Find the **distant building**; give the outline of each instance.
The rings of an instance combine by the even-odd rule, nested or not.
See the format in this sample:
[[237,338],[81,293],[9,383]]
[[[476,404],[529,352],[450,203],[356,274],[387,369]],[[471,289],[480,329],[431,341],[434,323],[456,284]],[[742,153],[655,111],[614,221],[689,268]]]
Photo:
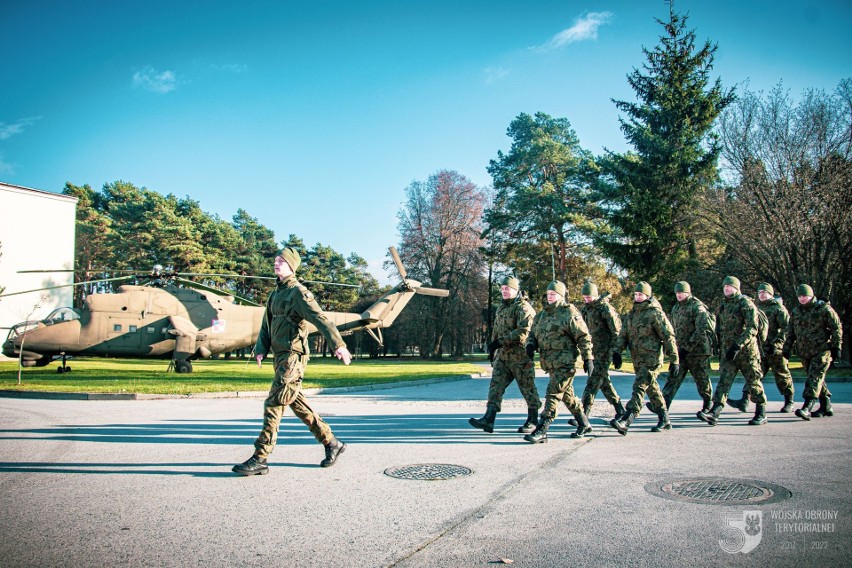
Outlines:
[[[18,274],[18,270],[57,269],[74,269],[75,240],[76,198],[54,193],[0,182],[0,288],[5,287],[4,294],[14,292],[73,283],[73,272]],[[9,327],[28,319],[42,319],[57,307],[72,305],[73,292],[71,287],[35,292],[0,299],[0,342],[5,340]]]

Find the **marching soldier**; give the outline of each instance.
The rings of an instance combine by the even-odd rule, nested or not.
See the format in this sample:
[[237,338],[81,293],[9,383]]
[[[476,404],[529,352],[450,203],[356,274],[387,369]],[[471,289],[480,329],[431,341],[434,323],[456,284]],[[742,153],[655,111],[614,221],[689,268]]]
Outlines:
[[595,284],[588,282],[582,288],[582,296],[584,303],[580,310],[592,338],[593,357],[595,362],[593,371],[589,373],[587,383],[582,396],[583,413],[589,417],[597,393],[599,389],[615,410],[615,418],[619,419],[626,413],[623,404],[609,377],[609,367],[611,363],[612,349],[621,329],[621,320],[618,314],[610,304],[606,295],[601,297]]
[[578,355],[582,357],[585,370],[591,374],[594,370],[595,364],[592,355],[592,345],[588,329],[578,309],[572,305],[565,302],[566,288],[561,281],[553,281],[548,286],[546,295],[547,303],[543,311],[536,314],[525,346],[528,357],[532,360],[537,348],[540,352],[540,361],[542,369],[550,374],[550,381],[547,388],[543,412],[534,431],[524,436],[525,440],[534,443],[547,442],[547,430],[557,416],[559,402],[562,401],[575,418],[578,428],[570,437],[575,438],[582,437],[592,430],[579,398],[574,395],[573,383]]
[[[784,404],[780,410],[784,414],[792,411],[794,402],[794,386],[791,374],[788,367],[788,360],[782,355],[790,319],[789,313],[781,301],[774,296],[774,289],[771,284],[765,282],[758,285],[758,309],[765,314],[767,323],[767,336],[763,342],[758,334],[758,347],[760,352],[764,377],[772,370],[777,388],[784,398]],[[743,412],[747,412],[749,399],[748,394],[744,389],[741,400],[728,400],[729,405]]]
[[709,411],[712,399],[712,385],[708,375],[709,360],[711,353],[711,344],[708,332],[715,333],[710,324],[711,317],[705,305],[697,298],[692,295],[690,285],[687,281],[676,282],[674,289],[678,303],[673,306],[671,313],[671,322],[674,328],[679,353],[680,369],[676,375],[670,373],[662,390],[667,409],[669,408],[688,372],[691,372],[703,402],[702,412]]
[[750,299],[740,293],[740,281],[736,277],[728,276],[723,281],[723,293],[725,297],[720,308],[716,326],[721,354],[720,361],[720,375],[713,401],[713,407],[708,411],[699,411],[696,416],[712,426],[716,424],[728,397],[729,392],[738,371],[742,371],[746,381],[746,388],[752,400],[756,401],[756,411],[754,417],[749,421],[749,425],[762,425],[766,423],[765,405],[766,397],[761,381],[760,358],[757,345],[758,316],[756,307]]
[[652,287],[646,282],[641,282],[636,285],[634,292],[634,303],[631,311],[623,320],[623,325],[612,354],[615,369],[620,369],[622,361],[621,353],[628,345],[634,366],[635,374],[632,397],[626,407],[626,415],[618,420],[613,419],[609,424],[622,435],[626,435],[633,420],[639,415],[646,391],[650,400],[652,411],[657,413],[659,420],[657,425],[651,428],[652,432],[671,429],[671,424],[661,390],[656,380],[663,362],[663,351],[670,361],[669,374],[675,377],[678,373],[679,362],[674,332],[670,323],[658,301],[652,297]]
[[233,472],[246,476],[268,473],[267,459],[276,444],[280,421],[285,408],[289,406],[296,417],[304,423],[319,442],[324,445],[326,457],[320,464],[324,468],[332,465],[347,446],[334,436],[331,429],[309,405],[301,389],[303,374],[309,358],[307,321],[315,326],[334,349],[335,356],[348,366],[351,356],[337,328],[329,321],[312,295],[294,276],[302,260],[294,248],[287,247],[279,252],[274,261],[275,274],[278,278],[277,287],[270,295],[254,351],[259,366],[271,347],[274,357],[275,376],[264,406],[264,423],[260,434],[256,441],[254,454],[246,461],[233,467]]
[[[798,306],[793,309],[783,350],[784,356],[788,358],[794,348],[801,360],[807,375],[803,396],[805,405],[794,414],[805,420],[819,416],[832,416],[833,412],[830,402],[831,394],[825,383],[825,376],[831,360],[839,361],[842,343],[842,327],[837,314],[828,303],[817,299],[811,286],[803,284],[797,287]],[[812,412],[813,406],[818,398],[820,402],[820,409]]]
[[524,346],[536,312],[520,292],[520,283],[515,277],[505,277],[501,283],[500,290],[503,300],[502,305],[498,307],[495,318],[492,341],[488,344],[489,358],[493,365],[492,377],[489,389],[486,413],[480,418],[469,418],[469,424],[490,433],[493,431],[496,414],[500,412],[503,396],[506,389],[513,380],[517,380],[518,386],[528,405],[528,416],[526,422],[518,429],[518,433],[531,433],[538,423],[538,413],[541,403],[535,384],[535,371],[533,361],[528,357]]

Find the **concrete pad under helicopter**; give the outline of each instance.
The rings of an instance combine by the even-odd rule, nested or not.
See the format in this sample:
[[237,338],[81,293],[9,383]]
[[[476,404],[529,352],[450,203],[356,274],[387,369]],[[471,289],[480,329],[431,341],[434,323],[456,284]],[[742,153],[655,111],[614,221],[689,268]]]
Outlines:
[[[82,309],[58,308],[42,320],[22,322],[12,327],[2,347],[3,355],[20,359],[23,367],[39,367],[61,359],[58,373],[71,372],[66,358],[79,356],[171,359],[178,374],[192,372],[192,360],[253,347],[261,326],[264,307],[209,286],[188,280],[184,276],[246,277],[234,274],[175,273],[158,266],[148,276],[146,285],[122,284],[117,293],[96,293],[88,295]],[[424,287],[417,280],[409,279],[395,247],[389,249],[402,281],[361,313],[324,312],[344,336],[363,329],[379,343],[383,344],[382,329],[390,327],[415,294],[446,297],[448,290]],[[8,293],[0,297],[36,292],[46,289],[134,279],[136,274],[40,289]],[[316,329],[308,323],[309,333],[316,333]],[[276,278],[252,276],[261,279]]]

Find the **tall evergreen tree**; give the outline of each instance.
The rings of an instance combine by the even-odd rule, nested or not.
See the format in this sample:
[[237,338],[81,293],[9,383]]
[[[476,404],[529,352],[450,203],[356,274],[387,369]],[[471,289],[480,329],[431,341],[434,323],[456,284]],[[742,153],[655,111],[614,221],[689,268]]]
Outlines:
[[628,82],[636,94],[638,102],[613,101],[627,116],[620,118],[621,128],[634,150],[625,154],[607,153],[601,164],[604,174],[600,188],[600,200],[604,215],[612,229],[610,233],[598,236],[598,243],[609,257],[636,277],[667,287],[689,267],[698,262],[701,246],[698,228],[698,197],[718,180],[717,165],[720,149],[716,135],[711,130],[717,117],[735,98],[732,90],[724,90],[718,77],[711,85],[710,75],[717,46],[707,41],[699,50],[695,43],[695,32],[686,28],[687,16],[678,14],[670,1],[669,21],[656,20],[665,28],[659,44],[652,50],[642,48],[648,62],[628,75]]

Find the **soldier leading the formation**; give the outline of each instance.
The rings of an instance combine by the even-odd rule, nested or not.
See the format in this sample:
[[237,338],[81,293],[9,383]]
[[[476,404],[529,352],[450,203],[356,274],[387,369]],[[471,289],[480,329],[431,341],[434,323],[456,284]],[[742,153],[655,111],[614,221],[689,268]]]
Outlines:
[[274,260],[274,270],[278,279],[276,289],[270,294],[254,351],[259,368],[271,347],[274,357],[275,375],[267,398],[264,403],[264,423],[260,434],[255,443],[255,452],[248,460],[233,467],[233,471],[244,476],[268,473],[267,459],[275,447],[280,421],[285,408],[289,406],[296,417],[304,423],[319,442],[324,445],[326,457],[320,464],[324,468],[332,465],[347,446],[334,436],[331,429],[309,405],[301,389],[303,374],[309,358],[308,333],[306,321],[314,325],[334,350],[335,356],[348,366],[351,356],[337,328],[329,321],[312,295],[294,276],[302,260],[294,248],[287,247],[280,251]]
[[671,322],[674,328],[680,363],[679,373],[675,374],[670,373],[662,390],[667,409],[669,408],[688,372],[692,373],[699,394],[703,401],[702,412],[709,412],[712,400],[712,385],[708,375],[709,360],[711,353],[711,334],[715,334],[708,309],[700,300],[692,295],[690,284],[684,280],[675,284],[674,291],[678,302],[673,307],[671,313]]
[[621,329],[621,320],[615,309],[609,304],[607,295],[600,296],[596,285],[592,283],[585,283],[582,290],[583,305],[580,310],[591,336],[594,362],[593,371],[589,373],[587,383],[582,396],[583,413],[588,417],[594,404],[594,400],[599,389],[615,410],[615,418],[620,419],[625,413],[624,406],[609,377],[609,368],[611,361],[613,348]]
[[528,357],[532,360],[537,348],[540,352],[540,361],[542,369],[550,374],[550,380],[547,388],[544,407],[535,430],[523,438],[532,443],[547,442],[547,430],[557,416],[559,402],[563,402],[575,418],[578,428],[570,437],[575,438],[582,437],[592,430],[579,398],[574,395],[573,384],[578,356],[582,357],[585,371],[591,374],[596,366],[592,356],[592,344],[588,329],[578,309],[574,306],[565,302],[566,288],[562,282],[554,281],[548,285],[546,295],[547,304],[542,311],[536,314],[525,347]]
[[660,304],[652,295],[651,286],[646,282],[640,282],[634,289],[634,302],[631,312],[624,318],[622,328],[613,351],[613,359],[616,369],[621,368],[621,351],[629,346],[635,372],[632,397],[627,405],[625,416],[618,420],[613,419],[609,424],[623,435],[626,435],[631,423],[639,414],[646,391],[651,403],[651,408],[659,417],[658,424],[651,429],[652,433],[672,428],[663,396],[656,379],[663,362],[663,350],[670,361],[669,374],[675,377],[679,372],[679,361],[673,329]]
[[517,380],[518,386],[528,405],[528,416],[526,421],[517,431],[521,433],[531,433],[538,423],[538,413],[541,403],[535,384],[535,374],[534,363],[527,355],[524,347],[536,312],[520,292],[520,283],[515,277],[505,277],[501,283],[500,290],[503,301],[496,311],[492,340],[488,345],[489,358],[493,366],[486,411],[482,418],[469,418],[469,424],[490,433],[493,431],[496,414],[500,412],[503,396],[506,389],[513,380]]
[[[766,338],[764,340],[758,333],[758,346],[761,357],[762,366],[761,370],[764,377],[772,370],[777,388],[784,398],[784,404],[780,410],[784,414],[792,411],[794,402],[794,386],[792,377],[788,367],[788,359],[782,354],[790,318],[789,313],[781,301],[774,296],[774,289],[771,284],[765,282],[758,285],[758,309],[765,315],[767,324]],[[748,409],[749,396],[744,388],[742,399],[738,400],[728,400],[728,404],[745,413]]]
[[[803,284],[797,287],[798,306],[793,309],[783,350],[784,356],[789,357],[794,348],[801,360],[807,376],[803,394],[804,404],[802,408],[796,411],[796,415],[805,420],[809,420],[813,416],[833,416],[830,401],[831,394],[825,382],[825,377],[831,360],[838,361],[841,353],[842,339],[842,326],[836,313],[828,303],[817,299],[811,286]],[[817,398],[820,402],[820,407],[817,411],[811,412]]]
[[746,388],[751,398],[756,404],[755,416],[749,421],[749,425],[761,425],[766,423],[765,405],[767,401],[761,380],[760,358],[757,345],[758,318],[757,309],[752,300],[740,293],[740,281],[736,277],[728,276],[723,281],[723,293],[725,297],[719,309],[717,320],[717,332],[721,354],[720,361],[720,376],[714,397],[714,403],[709,412],[698,412],[697,417],[712,426],[716,424],[728,397],[729,392],[738,371],[742,371],[746,381]]

